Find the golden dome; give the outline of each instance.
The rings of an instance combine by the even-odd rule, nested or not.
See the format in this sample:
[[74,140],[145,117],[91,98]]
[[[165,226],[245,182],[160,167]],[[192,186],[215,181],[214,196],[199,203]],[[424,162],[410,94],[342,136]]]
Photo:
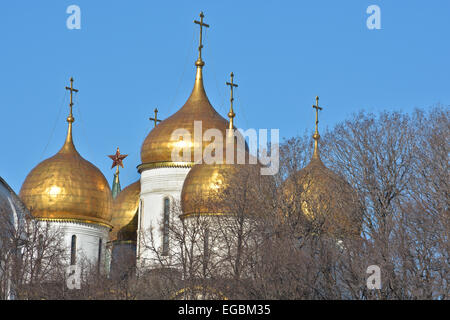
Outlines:
[[198,215],[223,215],[234,214],[239,210],[236,206],[245,190],[249,195],[252,191],[252,188],[257,185],[261,177],[259,164],[195,164],[188,174],[184,182],[181,194],[181,203],[183,216]]
[[[170,117],[158,124],[148,135],[143,143],[141,150],[141,159],[142,163],[138,168],[158,167],[182,165],[192,166],[194,161],[194,148],[197,148],[198,142],[194,140],[194,121],[201,121],[202,128],[201,135],[203,138],[203,134],[206,130],[214,128],[220,130],[225,138],[228,122],[221,116],[217,112],[210,103],[205,91],[203,84],[202,70],[203,64],[196,63],[197,69],[194,87],[190,96],[182,108]],[[173,162],[172,157],[172,151],[180,142],[171,139],[172,133],[177,129],[183,128],[187,130],[191,136],[189,141],[184,141],[183,145],[187,144],[190,148],[191,154],[189,161],[181,162]],[[202,142],[202,155],[204,150],[208,142]]]
[[230,209],[219,201],[220,193],[224,193],[228,186],[226,179],[227,175],[235,173],[237,169],[236,165],[226,164],[197,164],[192,167],[184,182],[181,195],[181,201],[183,216],[196,215],[216,215],[231,214]]
[[[325,166],[320,158],[318,143],[320,136],[317,128],[318,120],[316,110],[316,129],[313,136],[314,140],[314,150],[312,158],[309,164],[304,168],[290,176],[284,183],[282,187],[282,202],[293,213],[303,213],[308,220],[324,227],[323,229],[335,235],[352,234],[359,234],[361,223],[357,202],[357,197],[355,192],[345,179],[332,171]],[[318,108],[318,96],[316,99]]]
[[320,159],[312,159],[310,163],[304,168],[293,175],[286,180],[283,186],[283,190],[284,202],[295,212],[301,212],[311,221],[321,224],[323,223],[328,231],[341,234],[346,233],[359,233],[361,222],[358,217],[356,193],[344,179],[327,168]]
[[66,140],[63,146],[57,154],[37,165],[28,175],[23,184],[19,195],[34,217],[47,220],[72,220],[109,225],[111,218],[112,195],[108,182],[100,170],[88,161],[82,158],[75,148],[72,139],[72,126],[73,118],[71,114],[67,120],[69,124]]
[[132,223],[137,215],[139,205],[140,193],[140,182],[139,180],[123,189],[113,201],[112,219],[111,222],[113,229],[110,234],[111,240],[133,240],[124,235],[119,235],[124,233],[129,234],[137,231],[137,220],[135,225]]

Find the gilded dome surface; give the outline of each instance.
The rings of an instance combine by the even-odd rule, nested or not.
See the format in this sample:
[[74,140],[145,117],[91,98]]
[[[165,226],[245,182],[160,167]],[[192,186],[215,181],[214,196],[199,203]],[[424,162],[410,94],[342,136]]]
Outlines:
[[133,222],[139,207],[140,191],[140,182],[139,180],[129,185],[123,189],[113,201],[113,205],[111,225],[113,226],[110,236],[111,240],[115,240],[118,239],[118,234],[125,232],[127,228],[131,230],[127,231],[136,233],[137,227],[137,220],[135,225],[131,222]]
[[[158,124],[148,135],[143,143],[141,150],[141,155],[142,167],[146,164],[160,164],[173,162],[172,156],[172,152],[180,142],[171,139],[173,132],[177,129],[186,129],[190,134],[190,141],[183,141],[184,144],[190,147],[191,152],[189,162],[194,162],[194,148],[198,148],[198,142],[194,140],[194,121],[201,121],[202,128],[201,132],[202,138],[204,132],[209,129],[218,129],[225,136],[228,125],[228,121],[218,114],[216,110],[211,105],[207,96],[203,85],[202,66],[197,66],[197,71],[194,87],[190,96],[182,108],[170,117]],[[202,142],[202,154],[208,142]]]
[[188,174],[184,182],[181,195],[181,203],[183,216],[196,215],[224,215],[236,213],[240,198],[247,192],[248,195],[255,191],[254,187],[260,183],[260,166],[257,164],[195,164]]
[[338,175],[326,167],[321,160],[318,154],[317,144],[316,146],[313,158],[307,166],[290,176],[283,184],[283,202],[295,212],[301,212],[311,221],[324,225],[329,232],[337,234],[358,234],[360,229],[361,223],[358,217],[358,208],[357,204],[356,193],[344,178]]
[[183,215],[187,216],[192,214],[211,215],[229,214],[230,210],[220,203],[220,196],[228,186],[226,179],[227,175],[235,173],[237,171],[236,165],[224,164],[219,165],[215,164],[196,164],[189,172],[184,182],[181,195],[181,200]]
[[100,170],[88,161],[82,158],[75,148],[72,139],[72,126],[73,118],[71,115],[68,119],[69,125],[66,141],[63,146],[57,154],[37,165],[28,175],[23,184],[19,195],[34,217],[43,219],[70,220],[78,220],[109,225],[111,218],[112,195],[108,182]]

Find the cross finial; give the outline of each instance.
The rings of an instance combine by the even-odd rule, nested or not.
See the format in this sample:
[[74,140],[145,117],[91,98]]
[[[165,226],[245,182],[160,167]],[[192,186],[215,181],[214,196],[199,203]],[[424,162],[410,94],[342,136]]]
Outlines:
[[316,105],[312,105],[314,106],[312,107],[316,109],[316,113],[315,130],[315,134],[318,134],[318,125],[319,121],[318,120],[318,114],[319,110],[322,110],[322,107],[319,107],[319,98],[320,97],[316,96]]
[[228,114],[229,119],[229,129],[232,130],[233,128],[233,119],[235,116],[235,114],[233,110],[233,100],[234,102],[233,94],[233,90],[236,86],[237,87],[239,86],[233,82],[234,78],[234,76],[233,72],[231,72],[230,77],[230,82],[225,82],[227,83],[225,84],[230,86],[231,95],[230,96],[230,110]]
[[162,121],[163,120],[159,120],[157,117],[158,110],[156,107],[154,111],[155,115],[154,118],[150,117],[149,120],[154,121],[154,127],[156,127],[157,123]]
[[319,152],[318,141],[320,138],[320,136],[318,130],[318,122],[319,124],[318,116],[319,110],[322,110],[322,107],[319,107],[319,98],[320,97],[316,96],[316,104],[312,107],[317,110],[316,111],[315,132],[314,135],[313,134],[314,144],[313,159],[320,159]]
[[200,16],[200,21],[194,20],[195,25],[196,24],[199,24],[200,28],[199,47],[198,46],[199,54],[198,59],[196,63],[197,66],[203,66],[204,64],[203,60],[202,62],[202,57],[201,55],[202,51],[201,51],[203,47],[202,42],[202,28],[204,27],[209,28],[209,25],[203,22],[204,15],[202,11],[199,16]]
[[70,79],[70,87],[67,87],[66,85],[65,89],[70,91],[70,105],[69,103],[70,109],[70,114],[68,118],[67,119],[68,122],[74,122],[74,118],[72,113],[73,101],[73,92],[78,92],[78,89],[74,89],[73,86],[73,82],[74,80],[72,76]]

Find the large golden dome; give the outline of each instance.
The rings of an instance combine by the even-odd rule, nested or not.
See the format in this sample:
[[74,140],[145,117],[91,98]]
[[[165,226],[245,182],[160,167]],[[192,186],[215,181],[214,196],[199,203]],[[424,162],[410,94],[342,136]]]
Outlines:
[[140,182],[139,180],[123,189],[113,201],[113,210],[111,223],[113,226],[110,236],[111,240],[132,240],[133,237],[128,237],[125,235],[134,234],[135,236],[137,229],[137,224],[132,223],[137,216],[137,212],[139,207],[140,191]]
[[[203,137],[203,133],[207,130],[212,128],[220,130],[225,138],[228,122],[221,116],[216,111],[211,105],[204,89],[202,72],[203,62],[197,63],[197,69],[194,87],[190,96],[182,108],[170,117],[160,123],[149,133],[144,142],[141,149],[141,159],[142,163],[139,167],[140,170],[146,168],[183,165],[193,166],[194,158],[194,148],[198,146],[198,142],[194,140],[194,121],[201,121],[202,131],[198,133]],[[174,131],[182,128],[186,129],[191,136],[189,141],[182,142],[190,146],[191,154],[189,161],[174,163],[172,159],[172,150],[181,142],[172,140],[171,136]],[[208,144],[208,142],[202,142],[202,152]]]
[[28,175],[23,184],[19,195],[34,217],[47,220],[58,220],[79,221],[109,225],[111,218],[112,195],[108,182],[100,170],[88,161],[82,158],[75,148],[72,139],[72,126],[73,118],[71,114],[67,119],[69,123],[68,131],[65,143],[57,154],[37,165]]

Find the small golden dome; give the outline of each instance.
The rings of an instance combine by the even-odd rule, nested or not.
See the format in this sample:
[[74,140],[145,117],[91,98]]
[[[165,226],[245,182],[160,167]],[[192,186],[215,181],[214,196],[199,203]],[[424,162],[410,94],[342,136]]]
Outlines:
[[[142,163],[139,168],[159,166],[164,166],[164,163],[173,165],[172,152],[180,142],[171,139],[172,133],[177,129],[185,129],[189,132],[191,136],[189,141],[184,141],[183,144],[187,144],[191,148],[190,166],[194,161],[194,148],[197,147],[197,141],[194,142],[194,121],[201,121],[202,129],[200,133],[203,138],[203,133],[207,130],[212,128],[220,130],[225,138],[228,122],[221,116],[217,112],[210,103],[205,91],[203,84],[202,65],[197,65],[197,70],[195,84],[191,94],[187,101],[182,108],[170,117],[160,123],[149,133],[144,142],[141,149],[141,159]],[[209,143],[202,142],[202,152]]]
[[28,175],[23,184],[19,195],[34,217],[51,220],[72,220],[109,225],[111,218],[111,211],[112,199],[110,187],[106,179],[99,169],[88,161],[82,158],[75,148],[72,139],[72,126],[73,118],[70,114],[67,120],[69,124],[66,140],[63,146],[57,154],[37,165]]
[[188,174],[184,182],[181,195],[181,203],[183,216],[198,215],[222,215],[235,214],[237,210],[236,205],[237,201],[242,195],[245,189],[250,195],[252,187],[256,185],[261,177],[259,164],[250,164],[245,164],[198,164],[194,165]]
[[123,189],[113,201],[112,219],[111,222],[113,229],[110,234],[110,240],[133,240],[125,236],[120,236],[121,233],[136,233],[137,229],[137,220],[135,225],[133,225],[134,218],[137,217],[137,212],[139,207],[140,191],[140,182],[139,180]]
[[196,215],[217,215],[230,214],[230,209],[220,203],[219,199],[220,193],[224,193],[228,186],[226,179],[227,175],[232,174],[237,171],[237,167],[235,165],[225,164],[196,164],[189,172],[184,182],[181,195],[181,201],[183,216]]

